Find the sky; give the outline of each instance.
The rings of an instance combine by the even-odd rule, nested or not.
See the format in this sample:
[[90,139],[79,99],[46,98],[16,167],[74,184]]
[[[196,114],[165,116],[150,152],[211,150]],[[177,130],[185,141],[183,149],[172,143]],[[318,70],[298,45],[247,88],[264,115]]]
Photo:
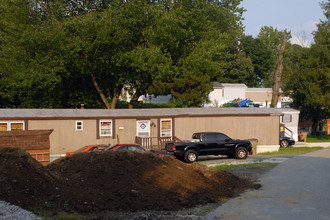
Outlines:
[[286,29],[291,32],[292,37],[291,42],[305,47],[314,42],[312,32],[317,30],[316,24],[320,22],[320,20],[326,20],[325,16],[323,15],[323,11],[319,4],[323,0],[243,0],[240,6],[247,10],[243,15],[244,19],[243,24],[245,27],[245,34],[248,35],[257,36],[262,26],[271,26],[280,30]]

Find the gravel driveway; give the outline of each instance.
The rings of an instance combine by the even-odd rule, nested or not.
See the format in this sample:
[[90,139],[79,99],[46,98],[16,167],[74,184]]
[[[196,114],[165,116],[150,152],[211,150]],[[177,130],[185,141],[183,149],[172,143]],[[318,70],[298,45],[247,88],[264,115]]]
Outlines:
[[22,219],[27,220],[31,220],[42,219],[40,218],[39,218],[32,213],[21,208],[17,206],[9,204],[9,203],[2,201],[0,201],[0,219],[3,220],[22,220]]

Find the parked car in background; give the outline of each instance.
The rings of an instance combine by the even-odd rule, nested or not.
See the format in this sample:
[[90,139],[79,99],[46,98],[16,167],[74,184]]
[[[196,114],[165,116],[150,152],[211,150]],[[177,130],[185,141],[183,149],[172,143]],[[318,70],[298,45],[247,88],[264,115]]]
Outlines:
[[72,155],[76,153],[82,152],[93,151],[102,151],[110,146],[111,145],[102,144],[100,145],[88,145],[81,148],[73,152],[68,152],[67,151],[66,156]]
[[106,151],[110,150],[112,151],[125,150],[136,151],[145,152],[146,150],[139,145],[135,144],[117,144],[113,146],[109,146],[109,147],[105,149]]
[[280,147],[286,147],[291,146],[295,144],[295,141],[292,139],[288,137],[281,136],[280,139]]
[[[118,144],[113,146],[112,146],[105,149],[105,151],[113,151],[128,150],[132,151],[147,152],[144,148],[139,145],[135,144]],[[175,158],[171,153],[159,151],[155,151],[151,150],[150,152],[159,155],[168,156],[174,158]]]

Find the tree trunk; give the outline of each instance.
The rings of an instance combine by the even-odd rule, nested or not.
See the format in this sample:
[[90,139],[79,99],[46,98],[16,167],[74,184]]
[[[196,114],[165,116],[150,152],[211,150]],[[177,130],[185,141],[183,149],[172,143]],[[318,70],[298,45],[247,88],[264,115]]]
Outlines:
[[114,109],[116,108],[116,105],[119,99],[119,95],[117,94],[116,94],[112,97],[111,102],[111,107],[109,108]]
[[317,129],[319,120],[314,118],[312,120],[312,132],[311,130],[312,135],[317,135]]
[[135,92],[131,100],[130,101],[128,108],[131,109],[133,109],[134,105],[136,105],[138,102],[138,100],[141,95],[139,92]]
[[115,89],[113,97],[111,99],[111,109],[115,109],[120,96],[122,91],[123,86],[119,85],[121,86],[119,86]]
[[91,75],[92,80],[93,84],[100,96],[106,108],[106,109],[110,109],[111,107],[108,100],[106,98],[102,91],[99,87],[97,81],[96,83],[96,79],[95,76],[94,71]]
[[276,70],[274,74],[274,84],[272,88],[272,94],[271,107],[275,108],[277,105],[280,95],[281,80],[281,76],[283,69],[283,55],[286,45],[287,41],[287,37],[285,32],[283,32],[283,41],[280,47],[279,45],[277,49],[278,53],[278,59],[277,61]]
[[[91,76],[93,84],[100,96],[100,97],[106,108],[106,109],[110,109],[111,107],[108,100],[107,99],[103,93],[103,92],[100,88],[96,80],[95,73],[93,72],[92,71]],[[88,56],[86,52],[83,51],[84,59],[88,62],[89,66],[91,64]],[[98,51],[96,50],[94,54]]]

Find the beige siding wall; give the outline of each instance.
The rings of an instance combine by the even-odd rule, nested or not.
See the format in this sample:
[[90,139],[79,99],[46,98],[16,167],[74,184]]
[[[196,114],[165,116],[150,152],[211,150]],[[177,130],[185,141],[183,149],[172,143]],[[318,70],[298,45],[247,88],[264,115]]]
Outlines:
[[135,137],[137,132],[136,129],[137,125],[135,124],[137,123],[135,119],[116,119],[115,124],[116,134],[116,138],[115,143],[117,143],[117,136],[118,138],[119,143],[134,143],[135,141]]
[[279,145],[279,116],[252,116],[248,117],[246,116],[244,117],[225,117],[185,118],[177,118],[175,122],[175,136],[181,139],[190,139],[192,134],[192,133],[205,131],[208,132],[221,132],[226,134],[232,138],[237,139],[250,139],[254,138],[258,139],[258,145]]
[[159,126],[161,125],[158,125],[158,120],[156,119],[151,119],[151,127],[150,129],[151,133],[151,137],[157,137],[159,133],[158,130],[159,129],[161,128]]
[[257,92],[247,91],[246,94],[246,98],[249,99],[250,99],[257,103],[263,103],[267,101],[270,102],[272,97],[272,93],[270,92]]
[[[265,107],[270,105],[272,97],[272,92],[268,92],[246,91],[246,97],[247,99],[251,99],[254,103],[259,104],[261,105],[259,106],[263,106]],[[277,106],[279,109],[281,106],[281,97],[280,95],[279,100]]]
[[[86,145],[99,144],[108,144],[113,145],[119,143],[135,143],[135,137],[137,134],[137,119],[119,119],[111,120],[114,122],[114,129],[115,133],[114,138],[110,137],[101,137],[97,138],[97,119],[83,120],[78,120],[29,120],[29,130],[33,130],[52,129],[54,130],[50,137],[51,148],[50,153],[53,154],[64,154],[67,152],[74,151]],[[154,137],[158,135],[157,124],[157,119],[151,119],[150,122],[154,126],[151,126],[151,136]],[[76,121],[83,121],[83,131],[76,131],[75,124],[76,126]],[[99,119],[102,120],[110,120],[112,119]]]
[[[50,141],[51,145],[50,152],[52,154],[64,154],[67,152],[74,151],[86,145],[97,144],[112,144],[115,140],[110,137],[103,138],[97,139],[97,135],[96,131],[97,129],[96,120],[30,120],[28,125],[30,130],[53,129],[54,130],[50,137]],[[76,126],[76,121],[83,121],[83,131],[76,131],[75,124]]]
[[[119,143],[134,143],[137,132],[137,119],[117,119],[113,120],[114,124],[114,130],[115,134],[114,138],[110,137],[103,137],[97,138],[97,119],[73,120],[29,120],[28,125],[28,130],[35,130],[52,129],[54,130],[50,137],[50,154],[55,155],[77,150],[77,149],[86,145],[97,144],[108,144],[113,145]],[[279,116],[241,116],[231,117],[191,117],[175,118],[171,125],[174,126],[175,131],[174,135],[181,139],[190,139],[193,132],[208,131],[223,132],[232,138],[245,139],[257,138],[259,141],[259,145],[279,145]],[[149,120],[151,124],[150,133],[150,137],[158,137],[160,126],[158,117]],[[76,131],[76,121],[83,121],[83,131]]]

